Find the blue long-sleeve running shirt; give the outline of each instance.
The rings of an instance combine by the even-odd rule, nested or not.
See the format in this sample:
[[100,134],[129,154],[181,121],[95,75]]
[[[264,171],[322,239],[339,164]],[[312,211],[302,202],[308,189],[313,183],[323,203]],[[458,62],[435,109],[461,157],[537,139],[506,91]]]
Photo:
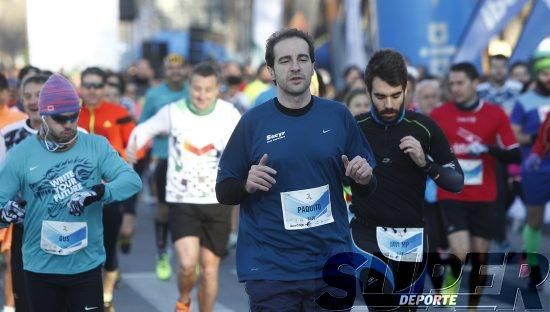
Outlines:
[[258,163],[263,154],[268,154],[267,165],[277,171],[276,182],[268,192],[258,191],[244,198],[240,204],[240,215],[239,238],[237,249],[237,271],[239,280],[300,280],[321,278],[323,266],[328,258],[337,253],[351,250],[351,244],[347,210],[343,196],[342,183],[345,177],[345,170],[341,157],[345,155],[351,160],[357,156],[365,157],[373,168],[375,163],[372,151],[356,122],[343,104],[312,96],[312,101],[304,108],[297,110],[285,108],[275,98],[245,113],[233,133],[220,161],[217,180],[218,184],[228,179],[234,179],[245,183],[251,166]]

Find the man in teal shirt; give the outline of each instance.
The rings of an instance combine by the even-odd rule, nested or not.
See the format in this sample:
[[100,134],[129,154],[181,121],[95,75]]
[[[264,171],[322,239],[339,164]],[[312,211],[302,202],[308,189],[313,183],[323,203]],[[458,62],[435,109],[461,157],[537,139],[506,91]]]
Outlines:
[[[61,311],[68,304],[71,311],[82,310],[103,309],[101,266],[105,259],[103,242],[102,210],[105,203],[123,200],[138,192],[142,185],[140,178],[120,157],[103,137],[77,132],[77,122],[80,110],[80,101],[75,89],[66,79],[59,75],[52,75],[41,89],[39,100],[39,110],[42,120],[42,125],[37,135],[29,137],[10,150],[0,170],[0,221],[4,226],[8,223],[24,224],[22,252],[29,303],[34,311]],[[21,200],[17,202],[11,200],[18,195]]]
[[[168,136],[156,136],[153,141],[153,146],[151,151],[151,155],[156,161],[154,176],[158,203],[157,213],[155,217],[155,237],[158,253],[156,269],[157,277],[161,280],[168,280],[171,276],[171,269],[169,257],[166,249],[167,245],[168,223],[168,207],[165,200],[165,191],[168,153]],[[138,123],[142,123],[152,117],[163,107],[168,104],[184,98],[186,94],[185,80],[186,78],[186,71],[184,59],[179,54],[170,54],[164,60],[164,67],[165,81],[154,88],[150,89],[146,94],[145,101]]]

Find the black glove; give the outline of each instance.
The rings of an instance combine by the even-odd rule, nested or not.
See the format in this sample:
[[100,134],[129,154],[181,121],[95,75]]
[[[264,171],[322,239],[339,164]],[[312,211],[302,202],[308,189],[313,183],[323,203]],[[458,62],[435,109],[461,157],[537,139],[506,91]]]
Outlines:
[[0,214],[0,221],[6,223],[11,223],[20,224],[24,221],[26,201],[17,202],[13,201],[8,201],[4,206]]
[[90,189],[92,190],[84,190],[73,193],[70,199],[67,204],[69,208],[69,214],[76,216],[80,216],[83,212],[85,207],[95,202],[100,200],[103,196],[105,191],[105,187],[104,184],[97,184]]

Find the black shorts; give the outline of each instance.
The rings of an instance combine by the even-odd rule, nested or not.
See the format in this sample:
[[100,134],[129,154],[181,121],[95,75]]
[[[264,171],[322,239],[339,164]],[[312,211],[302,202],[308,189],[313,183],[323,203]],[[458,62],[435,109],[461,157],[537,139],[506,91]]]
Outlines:
[[179,239],[188,236],[200,237],[200,245],[210,250],[216,255],[221,257],[226,253],[226,249],[231,227],[231,206],[227,206],[219,204],[191,204],[169,203],[169,221],[170,234],[174,243]]
[[104,231],[104,245],[106,256],[104,267],[106,271],[111,272],[118,269],[117,245],[123,216],[121,202],[114,202],[104,206],[103,213],[103,219],[102,219]]
[[424,207],[425,223],[425,227],[427,231],[427,235],[429,242],[429,252],[437,252],[438,249],[447,249],[448,247],[446,228],[443,222],[442,212],[438,203],[429,203],[425,202]]
[[167,181],[168,159],[157,159],[157,162],[154,173],[154,180],[156,185],[157,199],[159,203],[166,204],[166,187]]
[[497,206],[496,202],[469,202],[444,200],[439,202],[447,234],[465,230],[470,232],[471,235],[480,237],[491,240],[498,237],[499,229],[498,215],[502,211]]
[[51,312],[68,311],[72,312],[83,311],[103,311],[103,296],[102,273],[101,266],[89,271],[76,274],[51,274],[37,273],[26,271],[24,273],[28,296],[29,304],[32,311]]

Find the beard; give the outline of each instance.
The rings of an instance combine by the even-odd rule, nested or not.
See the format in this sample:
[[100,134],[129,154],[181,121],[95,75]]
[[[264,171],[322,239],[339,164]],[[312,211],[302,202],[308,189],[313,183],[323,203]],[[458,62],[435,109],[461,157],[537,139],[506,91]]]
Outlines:
[[[398,115],[401,110],[402,109],[396,110],[398,109],[389,108],[378,112],[381,117],[382,118],[387,121],[391,121],[398,117]],[[389,119],[383,116],[392,114],[395,116]]]
[[[403,113],[405,109],[405,98],[403,98],[403,100],[401,104],[399,109],[387,108],[389,109],[383,109],[382,111],[378,111],[378,110],[374,104],[373,104],[371,109],[373,113],[377,115],[379,119],[383,121],[391,124],[392,123],[399,120],[403,114]],[[382,116],[385,114],[389,114],[390,113],[394,113],[394,117],[388,119]],[[371,103],[375,103],[372,98],[371,96]]]
[[65,130],[57,135],[53,133],[50,132],[48,136],[50,140],[51,140],[56,143],[63,144],[67,143],[73,140],[77,133],[77,130],[69,129],[70,130]]
[[546,96],[550,96],[550,81],[548,81],[545,83],[539,79],[537,79],[536,82],[536,89],[542,94]]

